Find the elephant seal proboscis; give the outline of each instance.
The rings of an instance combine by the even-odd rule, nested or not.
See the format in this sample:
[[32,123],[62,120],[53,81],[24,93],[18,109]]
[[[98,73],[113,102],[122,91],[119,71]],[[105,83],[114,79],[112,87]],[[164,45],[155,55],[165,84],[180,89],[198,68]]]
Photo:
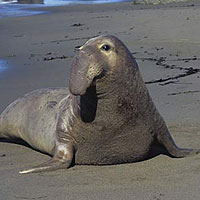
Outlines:
[[170,155],[174,157],[183,157],[196,154],[200,152],[199,150],[178,148],[172,138],[163,119],[158,112],[151,98],[139,71],[137,63],[125,45],[117,38],[110,35],[93,38],[87,41],[84,45],[80,47],[72,62],[69,80],[69,88],[52,88],[36,90],[11,103],[0,116],[0,138],[4,137],[8,138],[17,137],[22,139],[35,149],[53,156],[50,160],[40,165],[27,170],[22,171],[19,173],[26,173],[60,169],[61,168],[69,168],[73,163],[78,164],[103,165],[133,162],[145,159],[148,155],[155,141],[164,146]]

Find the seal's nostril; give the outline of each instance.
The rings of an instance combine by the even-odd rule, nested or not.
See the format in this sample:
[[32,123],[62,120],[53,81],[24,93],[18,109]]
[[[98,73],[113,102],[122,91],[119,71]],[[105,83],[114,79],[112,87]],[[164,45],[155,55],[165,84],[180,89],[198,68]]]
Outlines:
[[74,52],[75,52],[79,51],[83,49],[83,46],[75,46]]
[[77,46],[74,48],[74,52],[76,52],[80,51],[79,47],[81,46]]
[[78,49],[82,46],[75,46],[75,49]]

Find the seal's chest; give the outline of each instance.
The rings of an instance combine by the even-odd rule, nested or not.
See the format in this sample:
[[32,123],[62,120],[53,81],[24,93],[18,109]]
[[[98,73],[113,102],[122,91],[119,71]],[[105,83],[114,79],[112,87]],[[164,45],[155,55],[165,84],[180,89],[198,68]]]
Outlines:
[[150,146],[152,142],[152,139],[145,129],[141,129],[141,127],[131,125],[128,123],[120,124],[116,125],[112,123],[91,123],[85,124],[81,127],[81,131],[78,135],[78,150],[76,156],[76,163],[81,164],[99,164],[97,165],[106,164],[114,164],[128,162],[133,162],[141,159],[145,155],[146,155],[149,150]]

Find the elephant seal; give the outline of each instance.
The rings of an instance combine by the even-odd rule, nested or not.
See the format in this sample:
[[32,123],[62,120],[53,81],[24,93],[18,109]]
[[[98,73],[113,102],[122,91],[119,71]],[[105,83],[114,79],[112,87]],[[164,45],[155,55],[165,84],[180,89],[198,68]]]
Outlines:
[[40,165],[27,170],[24,170],[19,173],[26,173],[60,169],[61,168],[68,168],[73,164],[81,164],[100,165],[124,163],[139,161],[145,159],[155,141],[163,145],[172,157],[183,157],[193,155],[199,153],[199,150],[189,149],[181,149],[177,147],[172,138],[163,119],[158,112],[149,94],[141,75],[136,62],[127,48],[119,39],[110,35],[93,38],[89,40],[82,46],[78,50],[72,62],[69,80],[69,88],[51,88],[34,91],[11,103],[0,116],[0,137],[5,137],[9,138],[16,137],[21,138],[34,148],[53,156],[50,160]]

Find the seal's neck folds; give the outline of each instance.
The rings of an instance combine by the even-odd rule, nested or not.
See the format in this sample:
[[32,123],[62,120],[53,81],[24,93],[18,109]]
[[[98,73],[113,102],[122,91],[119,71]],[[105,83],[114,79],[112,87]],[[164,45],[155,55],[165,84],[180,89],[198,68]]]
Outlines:
[[107,115],[111,114],[111,116],[116,115],[116,117],[128,110],[131,112],[136,114],[138,107],[136,107],[138,101],[140,106],[145,105],[145,101],[149,101],[149,95],[143,80],[137,67],[137,66],[128,69],[119,76],[121,77],[116,77],[112,79],[105,78],[97,81],[95,86],[90,86],[84,95],[78,97],[80,105],[80,116],[82,121],[88,123],[98,119],[96,118],[103,118],[103,115]]

